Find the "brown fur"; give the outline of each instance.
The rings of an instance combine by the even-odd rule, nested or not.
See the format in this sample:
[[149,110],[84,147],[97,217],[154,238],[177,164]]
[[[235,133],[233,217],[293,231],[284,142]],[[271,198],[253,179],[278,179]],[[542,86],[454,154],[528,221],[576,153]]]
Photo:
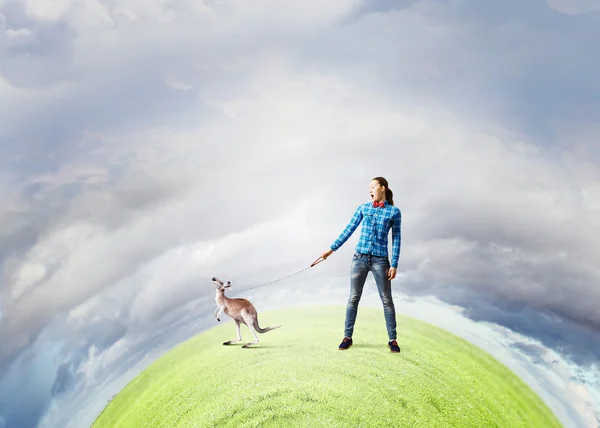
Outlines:
[[216,286],[216,295],[215,300],[217,307],[214,313],[215,318],[220,321],[219,314],[223,312],[235,321],[238,335],[237,340],[224,342],[223,344],[226,345],[242,341],[240,329],[240,324],[245,324],[250,330],[255,340],[253,342],[243,345],[243,349],[259,342],[255,332],[261,333],[261,334],[280,327],[280,325],[270,327],[260,328],[258,321],[258,315],[256,310],[252,303],[248,300],[243,298],[229,298],[225,296],[225,288],[232,286],[228,280],[227,284],[215,277],[212,279]]

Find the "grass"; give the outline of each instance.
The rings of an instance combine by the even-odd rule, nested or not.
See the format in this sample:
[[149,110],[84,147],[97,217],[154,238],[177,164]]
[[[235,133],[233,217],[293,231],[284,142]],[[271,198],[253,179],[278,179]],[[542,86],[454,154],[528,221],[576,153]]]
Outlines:
[[[383,426],[436,427],[560,427],[559,422],[536,394],[510,370],[477,347],[441,329],[414,319],[398,315],[398,341],[402,350],[400,354],[392,354],[387,347],[387,337],[382,309],[360,306],[355,329],[354,344],[349,350],[339,351],[337,347],[343,336],[344,307],[306,307],[260,313],[260,326],[282,324],[281,328],[259,336],[260,342],[255,348],[241,349],[241,343],[223,347],[222,342],[236,338],[235,323],[223,314],[220,324],[180,345],[159,359],[129,384],[107,405],[92,427],[274,427],[291,426],[360,427]],[[243,344],[251,340],[251,333],[242,325]]]

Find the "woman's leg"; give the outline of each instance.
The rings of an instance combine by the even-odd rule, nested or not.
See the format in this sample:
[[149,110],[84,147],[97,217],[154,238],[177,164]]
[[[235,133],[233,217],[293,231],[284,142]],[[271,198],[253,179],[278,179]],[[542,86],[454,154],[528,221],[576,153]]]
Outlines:
[[391,287],[391,282],[388,278],[388,271],[390,267],[389,260],[384,257],[377,257],[373,256],[371,260],[371,270],[374,276],[383,306],[389,340],[396,340],[396,320],[395,309],[392,296]]
[[351,338],[353,333],[359,303],[369,269],[367,256],[356,253],[353,256],[351,268],[350,294],[347,304],[345,324],[345,337]]

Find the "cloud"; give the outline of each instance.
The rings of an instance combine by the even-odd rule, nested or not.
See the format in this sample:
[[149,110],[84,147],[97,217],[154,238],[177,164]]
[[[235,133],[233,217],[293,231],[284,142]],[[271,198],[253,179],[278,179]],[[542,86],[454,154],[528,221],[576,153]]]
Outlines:
[[548,7],[561,13],[572,15],[583,14],[593,12],[600,9],[600,5],[597,1],[593,0],[571,0],[567,1],[563,0],[547,0]]
[[6,36],[10,38],[16,38],[27,37],[31,35],[31,31],[29,29],[25,28],[19,28],[21,29],[14,30],[10,29],[6,29],[5,32]]
[[42,21],[56,21],[65,15],[69,10],[72,4],[72,0],[58,0],[52,8],[45,2],[37,0],[27,0],[25,3],[27,14],[34,19]]
[[[208,277],[222,274],[241,286],[275,279],[310,263],[333,242],[367,192],[368,181],[378,174],[388,178],[404,217],[399,284],[414,296],[432,295],[466,308],[465,314],[477,320],[496,322],[538,339],[540,344],[515,345],[520,355],[543,355],[542,346],[559,351],[587,371],[598,357],[598,266],[599,154],[597,57],[590,42],[599,32],[595,14],[557,15],[544,4],[517,5],[523,19],[506,4],[418,2],[326,2],[315,8],[294,0],[283,11],[271,2],[220,2],[63,1],[50,8],[42,1],[0,2],[3,66],[0,78],[0,189],[0,341],[0,378],[17,379],[21,360],[49,346],[59,346],[52,369],[36,386],[46,394],[35,402],[35,419],[48,407],[50,420],[108,385],[122,385],[122,373],[174,340],[172,331],[190,332],[198,314],[212,306]],[[345,278],[355,237],[326,264],[331,279]],[[316,270],[304,274],[319,284],[325,280]],[[13,391],[11,381],[4,382],[0,391]],[[0,409],[9,425],[15,416]]]

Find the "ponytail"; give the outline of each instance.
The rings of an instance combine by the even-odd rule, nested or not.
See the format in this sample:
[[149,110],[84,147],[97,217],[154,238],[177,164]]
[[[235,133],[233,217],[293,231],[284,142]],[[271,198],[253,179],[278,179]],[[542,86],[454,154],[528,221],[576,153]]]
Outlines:
[[386,191],[385,192],[386,196],[386,200],[388,203],[388,204],[393,206],[394,205],[393,198],[393,191],[390,189],[386,187]]

